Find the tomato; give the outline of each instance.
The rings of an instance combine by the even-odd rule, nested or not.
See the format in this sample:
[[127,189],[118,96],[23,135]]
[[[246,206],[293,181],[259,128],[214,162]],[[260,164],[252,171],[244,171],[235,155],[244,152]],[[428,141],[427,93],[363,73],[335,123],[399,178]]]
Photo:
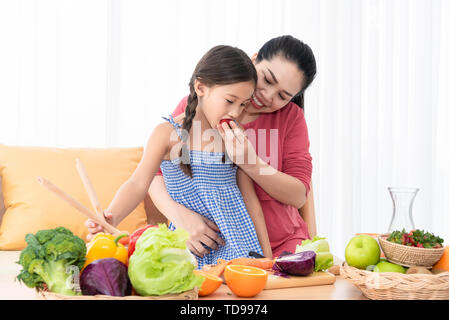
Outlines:
[[231,119],[224,119],[220,120],[220,125],[224,124],[222,123],[227,123],[229,125],[230,122],[234,120]]

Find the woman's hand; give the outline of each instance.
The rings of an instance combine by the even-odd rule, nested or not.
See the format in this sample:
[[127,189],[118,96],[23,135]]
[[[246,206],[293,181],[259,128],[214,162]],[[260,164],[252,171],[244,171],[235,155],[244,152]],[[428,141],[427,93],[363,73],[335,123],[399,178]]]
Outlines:
[[225,123],[217,125],[217,129],[223,139],[228,157],[237,165],[256,183],[269,195],[273,198],[284,204],[293,206],[300,209],[304,204],[306,200],[306,187],[299,179],[277,170],[258,156],[254,148],[241,127],[231,121],[229,125]]
[[190,236],[186,244],[190,251],[197,256],[202,257],[210,252],[204,245],[205,245],[214,250],[217,250],[219,245],[224,245],[225,241],[218,235],[220,231],[217,225],[213,222],[192,210],[186,209],[183,213],[183,217],[180,221],[176,223],[172,221],[175,225],[176,228],[183,228],[188,232]]
[[229,124],[225,123],[217,125],[217,128],[225,144],[226,152],[228,156],[232,162],[239,166],[247,164],[256,164],[257,160],[257,154],[252,144],[248,139],[245,133],[242,128],[237,125],[235,121],[231,121]]
[[[175,226],[186,230],[190,236],[186,243],[190,251],[197,256],[201,257],[210,252],[203,246],[205,245],[212,249],[217,250],[219,245],[224,245],[225,241],[218,235],[219,231],[218,227],[215,223],[193,211],[187,209],[183,214],[185,215],[180,223]],[[88,219],[85,223],[89,233],[86,238],[89,242],[97,233],[105,232],[103,227],[92,220]],[[113,219],[112,214],[104,212],[104,216],[107,222],[111,223]]]
[[156,176],[151,185],[149,191],[150,199],[158,210],[169,220],[174,224],[176,228],[184,228],[189,234],[189,238],[186,243],[189,250],[197,256],[201,257],[208,253],[208,250],[203,246],[205,245],[214,250],[218,249],[218,245],[224,245],[225,243],[223,239],[218,235],[220,231],[216,224],[203,216],[174,201],[168,193],[162,176]]

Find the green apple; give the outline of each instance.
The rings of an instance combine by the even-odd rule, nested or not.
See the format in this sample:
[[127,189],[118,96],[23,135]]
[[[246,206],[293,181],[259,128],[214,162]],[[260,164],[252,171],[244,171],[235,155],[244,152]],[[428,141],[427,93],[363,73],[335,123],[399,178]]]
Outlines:
[[388,262],[384,261],[380,261],[375,267],[373,271],[374,272],[391,272],[406,273],[406,269],[403,266]]
[[371,265],[375,265],[379,262],[381,251],[378,243],[375,239],[370,236],[366,235],[357,235],[350,240],[346,247],[345,252],[345,259],[349,266],[352,266],[361,269],[365,269]]

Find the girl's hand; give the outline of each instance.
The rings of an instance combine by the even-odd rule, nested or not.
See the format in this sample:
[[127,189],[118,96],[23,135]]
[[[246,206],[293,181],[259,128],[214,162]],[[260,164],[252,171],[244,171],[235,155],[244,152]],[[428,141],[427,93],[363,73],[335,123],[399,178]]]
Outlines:
[[218,250],[218,245],[224,245],[225,241],[218,235],[220,231],[217,225],[213,222],[199,214],[191,210],[186,210],[183,217],[176,227],[185,229],[189,234],[190,236],[186,243],[189,250],[197,256],[202,257],[210,252],[203,246],[205,245],[214,250]]
[[252,144],[248,139],[245,133],[242,128],[237,125],[235,121],[231,121],[229,124],[225,123],[217,125],[217,128],[224,142],[226,150],[228,156],[232,162],[239,166],[246,164],[256,164],[257,160],[257,154]]
[[[96,234],[100,232],[105,232],[103,227],[92,220],[91,219],[87,219],[89,220],[86,220],[85,225],[87,228],[89,233],[86,237],[86,238],[89,242],[95,235]],[[111,224],[113,219],[112,213],[108,213],[104,212],[103,214],[107,222]]]

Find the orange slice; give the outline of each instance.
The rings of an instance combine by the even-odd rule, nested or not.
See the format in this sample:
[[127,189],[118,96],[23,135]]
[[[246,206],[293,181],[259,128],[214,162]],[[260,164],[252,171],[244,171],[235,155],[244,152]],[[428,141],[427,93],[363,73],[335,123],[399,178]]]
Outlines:
[[268,272],[260,268],[242,265],[228,265],[225,269],[224,274],[225,280],[227,285],[231,291],[235,294],[240,297],[252,297],[256,295],[262,291],[265,287],[268,277]]
[[211,294],[217,290],[223,282],[223,280],[219,277],[200,270],[194,270],[195,273],[204,277],[205,278],[198,293],[199,296],[206,296]]

